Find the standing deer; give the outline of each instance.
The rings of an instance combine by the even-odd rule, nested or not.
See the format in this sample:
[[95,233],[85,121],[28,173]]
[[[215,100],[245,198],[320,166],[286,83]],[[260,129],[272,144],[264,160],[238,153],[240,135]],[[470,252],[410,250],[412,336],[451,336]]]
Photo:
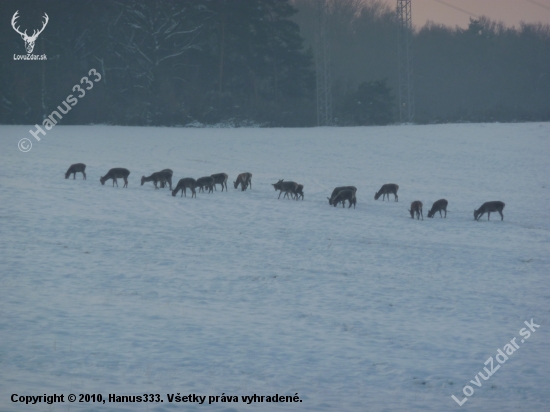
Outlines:
[[252,174],[250,173],[243,173],[239,174],[236,181],[234,181],[234,188],[237,189],[240,183],[241,187],[241,191],[245,191],[247,188],[249,184],[252,189],[251,178],[252,180]]
[[354,209],[355,209],[356,204],[356,200],[355,191],[347,189],[348,190],[343,190],[339,191],[332,201],[332,204],[335,208],[338,204],[338,203],[342,202],[342,206],[344,209],[345,205],[345,201],[348,200],[349,204],[350,209],[353,203]]
[[417,200],[418,201],[413,201],[409,210],[411,216],[414,220],[414,215],[416,212],[417,219],[420,220],[420,216],[422,216],[422,220],[423,220],[423,216],[422,211],[423,206],[422,202]]
[[501,201],[491,201],[483,204],[478,210],[474,210],[474,219],[479,220],[486,212],[488,215],[488,220],[490,220],[490,212],[497,212],[501,215],[501,220],[503,220],[503,210],[505,206],[505,203]]
[[86,165],[82,163],[78,163],[76,164],[72,164],[69,168],[65,174],[65,179],[69,179],[68,178],[72,173],[73,175],[73,179],[77,178],[76,177],[76,173],[79,172],[83,174],[83,179],[86,180],[86,172],[85,174]]
[[20,34],[25,43],[25,47],[28,54],[32,53],[34,48],[36,39],[45,28],[49,20],[48,14],[44,13],[44,18],[45,20],[41,29],[39,30],[33,30],[33,34],[30,36],[27,35],[27,29],[23,32],[19,31],[19,27],[20,26],[16,27],[16,21],[19,17],[18,14],[18,10],[13,15],[11,23],[14,30],[19,34]]
[[297,198],[301,196],[302,201],[304,199],[303,186],[304,185],[298,184],[297,187],[295,194],[296,198],[297,201],[299,199]]
[[334,200],[340,191],[345,190],[350,190],[354,192],[355,195],[357,188],[353,186],[346,186],[344,187],[336,187],[333,191],[330,198],[327,197],[328,201],[329,201],[329,205],[332,205]]
[[161,171],[153,173],[149,177],[142,176],[141,181],[141,185],[144,185],[145,182],[153,181],[156,190],[158,188],[157,183],[160,183],[160,187],[163,188],[165,187],[165,183],[169,183],[170,190],[172,190],[172,179],[173,171],[170,169],[164,169]]
[[[164,169],[160,172],[167,172],[171,173],[172,176],[170,178],[170,190],[172,190],[171,179],[172,181],[173,171],[170,169]],[[160,184],[160,188],[165,188],[167,182],[165,181],[161,181]]]
[[199,189],[199,192],[203,191],[204,193],[204,187],[208,188],[209,189],[209,193],[213,193],[214,182],[214,178],[212,176],[208,176],[206,177],[202,177],[196,180],[196,187],[200,188]]
[[113,181],[113,186],[116,184],[118,188],[117,178],[123,178],[125,183],[123,187],[127,187],[128,185],[128,181],[127,179],[130,173],[131,172],[127,169],[123,168],[111,168],[105,176],[100,177],[100,181],[103,186],[107,180],[112,179]]
[[290,192],[290,194],[295,196],[298,188],[298,184],[295,182],[284,182],[281,178],[277,183],[273,184],[275,191],[280,190],[280,193],[278,199],[280,199],[280,197],[283,191],[285,192],[285,196],[284,197],[288,196]]
[[433,203],[432,207],[428,212],[428,218],[433,218],[435,214],[435,213],[439,211],[440,215],[441,218],[442,216],[441,210],[445,211],[445,218],[446,218],[448,202],[446,199],[441,199]]
[[195,189],[197,185],[197,183],[195,179],[191,178],[184,178],[180,179],[176,187],[172,192],[172,196],[176,196],[176,195],[180,189],[182,192],[181,198],[185,194],[186,197],[186,189],[188,188],[190,189],[192,193],[192,197],[196,197],[196,193]]
[[375,195],[374,199],[377,200],[382,194],[383,200],[383,202],[386,195],[387,195],[389,202],[389,194],[394,194],[396,203],[398,200],[397,192],[399,188],[400,187],[396,184],[384,184],[380,189]]
[[228,175],[225,173],[217,173],[210,176],[214,179],[214,189],[217,190],[216,188],[216,184],[221,184],[222,188],[222,193],[223,191],[224,185],[227,193],[227,185]]

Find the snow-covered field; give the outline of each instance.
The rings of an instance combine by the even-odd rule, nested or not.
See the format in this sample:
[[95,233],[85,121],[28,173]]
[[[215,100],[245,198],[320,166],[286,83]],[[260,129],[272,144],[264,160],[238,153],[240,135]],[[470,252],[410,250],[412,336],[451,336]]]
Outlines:
[[[57,126],[37,143],[28,133],[30,126],[0,126],[0,411],[478,411],[547,411],[550,403],[550,216],[550,123],[530,124],[476,124],[363,128],[265,129],[203,129]],[[229,192],[172,197],[168,189],[154,190],[152,183],[140,184],[140,177],[165,168],[174,169],[174,180],[226,172],[231,179]],[[68,394],[137,395],[160,394],[161,403],[68,403]],[[354,185],[358,188],[356,210],[330,207],[326,199],[335,186]],[[519,347],[489,379],[470,382],[514,336]],[[271,184],[282,178],[304,184],[305,201],[279,200]],[[65,403],[28,406],[10,401],[12,396],[54,394],[65,395]],[[504,222],[497,213],[474,222],[473,209],[490,200],[505,201]],[[302,403],[243,403],[241,395],[297,395]],[[131,170],[127,189],[98,181],[113,166]],[[399,202],[373,201],[374,192],[384,183],[399,183]],[[449,199],[448,219],[426,219],[428,207],[439,198]],[[87,163],[87,180],[63,178],[68,165],[79,162]],[[253,172],[252,190],[236,191],[231,184],[239,172]],[[205,404],[170,403],[166,394],[207,396]],[[425,221],[412,220],[407,211],[411,200],[423,200]],[[521,344],[519,332],[531,318],[540,328]],[[28,154],[17,150],[17,142],[27,136],[35,145]],[[476,391],[460,408],[451,395],[462,401],[466,384]],[[221,403],[221,395],[238,396],[239,403]],[[219,402],[208,405],[208,396],[219,395]]]

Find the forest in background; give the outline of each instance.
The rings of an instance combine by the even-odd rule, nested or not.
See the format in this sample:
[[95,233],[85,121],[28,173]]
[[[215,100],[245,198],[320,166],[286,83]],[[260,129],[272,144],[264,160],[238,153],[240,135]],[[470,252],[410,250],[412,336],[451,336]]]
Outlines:
[[[314,47],[317,13],[316,0],[165,0],[157,2],[100,0],[76,2],[53,0],[24,2],[4,0],[0,3],[0,48],[2,55],[0,85],[0,124],[38,124],[71,94],[74,85],[94,67],[103,77],[62,120],[63,124],[93,124],[175,126],[224,124],[242,126],[304,127],[317,125]],[[485,18],[471,20],[467,29],[430,23],[413,31],[414,91],[417,123],[550,121],[550,26],[525,24],[512,28]],[[395,10],[379,0],[339,0],[331,2],[328,20],[332,75],[333,115],[335,125],[360,125],[389,124],[397,122],[397,22]],[[15,61],[13,56],[26,54],[23,41],[11,26],[12,15],[19,9],[18,25],[30,32],[41,27],[45,11],[49,17],[48,25],[38,38],[33,53],[47,55],[47,61]]]

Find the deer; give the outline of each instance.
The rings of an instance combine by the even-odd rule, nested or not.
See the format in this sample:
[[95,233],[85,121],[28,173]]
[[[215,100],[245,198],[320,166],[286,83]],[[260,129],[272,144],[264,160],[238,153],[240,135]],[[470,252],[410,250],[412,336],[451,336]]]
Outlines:
[[356,202],[356,198],[355,193],[357,193],[353,190],[347,189],[345,190],[340,190],[337,194],[332,201],[332,204],[335,208],[338,204],[338,203],[342,202],[342,206],[344,209],[345,205],[345,201],[348,200],[349,204],[349,208],[351,208],[352,204],[353,204],[355,210]]
[[142,176],[141,181],[141,185],[143,186],[145,182],[153,181],[156,190],[158,188],[157,183],[160,183],[160,187],[163,188],[165,187],[165,183],[169,183],[170,190],[172,190],[172,179],[173,171],[170,169],[164,169],[161,171],[153,173],[149,177]]
[[69,179],[70,174],[73,174],[73,179],[77,178],[76,177],[76,173],[78,173],[79,172],[83,174],[83,180],[86,180],[86,172],[85,174],[86,165],[82,163],[77,163],[71,165],[65,174],[65,179]]
[[37,38],[45,28],[49,20],[48,16],[45,12],[43,17],[45,20],[41,29],[37,31],[38,30],[33,30],[33,34],[30,36],[27,35],[27,29],[23,32],[19,31],[19,27],[20,26],[16,27],[16,20],[19,18],[18,13],[18,9],[14,14],[11,21],[12,26],[15,31],[20,34],[25,43],[25,47],[28,54],[32,53],[35,46],[35,42]]
[[[167,181],[160,181],[160,188],[165,188]],[[164,169],[160,172],[167,172],[171,173],[172,177],[173,175],[173,171],[170,169]],[[170,179],[170,190],[172,189],[171,186],[171,177]]]
[[445,218],[446,218],[448,202],[446,199],[440,199],[433,204],[431,209],[428,212],[428,218],[433,218],[435,214],[435,213],[439,211],[441,219],[442,215],[441,211],[443,210],[445,213]]
[[480,208],[476,210],[474,208],[474,219],[479,220],[486,212],[488,215],[488,220],[490,220],[490,212],[497,212],[501,215],[501,220],[503,220],[503,210],[505,206],[505,203],[501,201],[491,201],[489,202],[485,202]]
[[302,196],[301,197],[302,201],[304,199],[303,186],[304,185],[298,184],[297,187],[295,194],[296,200],[298,200],[298,197]]
[[384,202],[384,197],[387,195],[389,202],[389,194],[394,194],[396,203],[398,201],[398,197],[397,192],[399,188],[400,187],[396,184],[384,184],[380,189],[375,195],[374,199],[377,201],[381,194]]
[[327,198],[329,202],[329,205],[332,205],[334,200],[340,191],[345,190],[350,190],[354,192],[355,195],[357,188],[353,186],[345,186],[343,187],[336,187],[333,191],[330,198],[328,196]]
[[223,191],[224,185],[227,193],[227,185],[228,175],[225,173],[217,173],[210,176],[214,179],[214,190],[218,190],[216,188],[216,184],[221,184],[222,188],[222,193]]
[[423,205],[421,201],[416,200],[412,202],[409,211],[411,216],[414,220],[414,215],[416,212],[417,219],[420,220],[420,216],[422,216],[422,220],[423,220],[423,216],[422,211]]
[[214,182],[214,178],[211,176],[205,176],[207,177],[202,177],[196,180],[196,187],[199,187],[199,192],[203,191],[204,193],[204,187],[205,187],[209,189],[209,193],[213,193]]
[[197,185],[197,183],[195,179],[191,178],[184,178],[180,179],[176,187],[172,192],[172,196],[174,196],[174,198],[180,189],[182,192],[181,198],[185,194],[186,197],[186,189],[188,188],[192,191],[192,196],[190,197],[195,197],[196,199],[196,193],[195,189]]
[[[283,191],[285,192],[285,196],[284,197],[288,196],[289,192],[292,195],[296,195],[296,192],[298,188],[298,184],[295,182],[284,182],[281,178],[277,183],[273,184],[275,191],[280,190],[280,193],[278,199],[280,199],[280,197]],[[297,201],[297,196],[296,199]]]
[[252,174],[250,173],[243,173],[239,174],[236,181],[234,181],[234,188],[237,189],[240,183],[241,187],[241,191],[245,191],[247,188],[249,184],[252,189],[251,178],[252,180]]
[[130,173],[131,172],[127,169],[123,168],[111,168],[105,176],[100,177],[100,181],[103,186],[107,180],[112,179],[113,181],[113,188],[115,184],[116,184],[118,188],[117,178],[123,178],[125,183],[123,187],[127,188],[128,184],[128,180],[127,179]]

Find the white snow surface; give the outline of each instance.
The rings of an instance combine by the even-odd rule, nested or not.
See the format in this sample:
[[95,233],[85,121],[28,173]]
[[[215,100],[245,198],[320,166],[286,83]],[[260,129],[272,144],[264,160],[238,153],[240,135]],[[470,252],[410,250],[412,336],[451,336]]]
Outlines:
[[[0,126],[0,411],[491,411],[547,411],[550,403],[550,216],[550,123],[529,123],[290,129],[246,129],[141,128],[101,126],[57,126],[38,142],[28,133],[31,126]],[[199,177],[221,172],[229,174],[229,191],[172,197],[168,189],[155,190],[151,182],[140,186],[140,177],[165,168],[174,169],[174,185],[182,177]],[[160,395],[163,403],[67,403],[70,394]],[[520,347],[480,388],[469,382],[515,336]],[[326,198],[336,186],[357,186],[357,208],[330,207]],[[271,185],[281,178],[304,184],[305,201],[281,200]],[[129,188],[101,185],[98,179],[114,166],[130,169]],[[46,395],[65,394],[65,403],[26,405],[10,401],[12,395]],[[497,212],[474,222],[473,209],[492,199],[506,202],[503,222]],[[297,395],[302,403],[243,403],[241,395]],[[399,202],[374,200],[374,194],[384,182],[399,184]],[[426,217],[432,203],[443,197],[449,201],[447,219]],[[207,395],[204,405],[169,402],[166,394]],[[69,164],[85,162],[88,179],[63,179]],[[240,172],[253,172],[252,188],[242,193],[231,185]],[[415,199],[424,202],[424,221],[412,220],[406,210]],[[519,332],[531,318],[540,327],[522,344]],[[239,403],[208,403],[209,395],[239,396]],[[35,145],[29,153],[19,152],[16,142],[27,136]],[[450,396],[463,399],[466,384],[476,391],[461,408]]]

